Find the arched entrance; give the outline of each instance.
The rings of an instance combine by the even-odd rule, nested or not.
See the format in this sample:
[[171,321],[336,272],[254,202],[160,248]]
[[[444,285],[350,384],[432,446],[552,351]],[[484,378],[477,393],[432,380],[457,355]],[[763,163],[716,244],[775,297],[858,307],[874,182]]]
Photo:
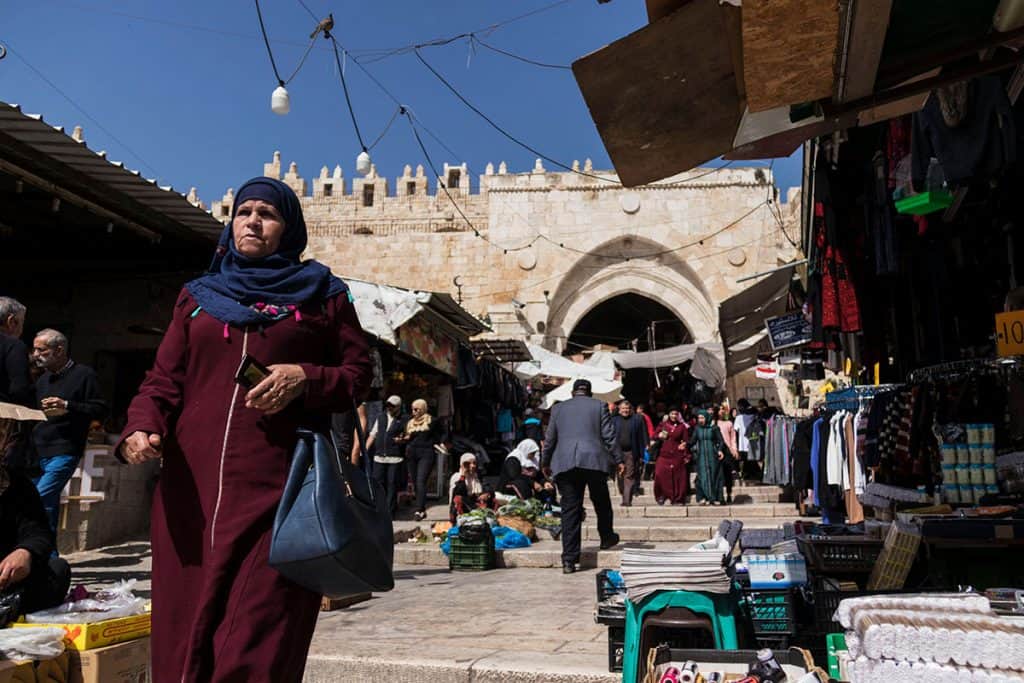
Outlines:
[[[584,314],[569,335],[565,345],[568,352],[586,351],[598,346],[644,351],[669,347],[693,342],[693,338],[686,326],[671,310],[654,299],[630,291],[602,301]],[[651,370],[638,369],[624,372],[622,394],[635,403],[649,403],[653,395],[671,393],[671,402],[678,402],[677,394],[692,395],[692,383],[682,367],[678,372],[662,371],[657,379]]]
[[689,340],[699,342],[717,339],[717,311],[700,278],[676,253],[661,253],[665,247],[640,237],[621,237],[604,244],[582,257],[562,279],[551,298],[546,332],[548,348],[561,351],[566,348],[566,343],[583,319],[601,303],[622,295],[633,294],[661,305],[683,324],[691,336]]
[[569,351],[601,345],[645,351],[655,348],[663,348],[692,342],[693,338],[686,326],[670,309],[655,300],[639,294],[630,292],[615,296],[596,305],[581,318],[572,331],[566,343]]

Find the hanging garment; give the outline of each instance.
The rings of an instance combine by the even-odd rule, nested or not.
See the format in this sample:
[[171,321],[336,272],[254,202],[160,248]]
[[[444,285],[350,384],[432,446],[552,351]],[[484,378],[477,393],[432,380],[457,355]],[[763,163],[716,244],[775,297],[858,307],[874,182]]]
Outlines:
[[863,509],[857,497],[856,484],[859,467],[856,452],[856,438],[854,426],[856,418],[848,413],[844,419],[845,427],[845,455],[847,468],[844,484],[844,492],[847,523],[858,523],[864,521],[864,514]]

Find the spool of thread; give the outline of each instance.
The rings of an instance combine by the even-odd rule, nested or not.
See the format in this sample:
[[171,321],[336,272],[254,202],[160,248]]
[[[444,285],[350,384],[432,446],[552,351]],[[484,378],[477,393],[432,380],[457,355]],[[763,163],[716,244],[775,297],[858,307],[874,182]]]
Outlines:
[[955,471],[956,477],[956,482],[961,485],[965,485],[970,483],[970,465],[966,464],[958,464]]
[[985,483],[984,479],[983,468],[984,466],[980,463],[970,465],[969,470],[970,483],[974,485]]
[[958,486],[960,501],[963,504],[974,504],[974,492],[973,487],[969,484],[966,484]]
[[995,441],[995,424],[988,423],[981,425],[982,439],[982,444],[993,444]]
[[970,460],[970,450],[968,444],[956,444],[956,464],[969,464]]
[[943,444],[941,448],[942,464],[945,465],[955,465],[957,461],[957,449],[955,444]]
[[994,464],[985,464],[982,466],[983,470],[983,483],[987,485],[995,485],[997,482],[997,478],[996,469]]
[[959,488],[955,483],[951,484],[944,484],[943,491],[945,502],[950,503],[960,503],[961,499],[960,495]]
[[984,464],[990,464],[994,465],[996,462],[996,451],[993,443],[988,443],[982,445],[982,460]]

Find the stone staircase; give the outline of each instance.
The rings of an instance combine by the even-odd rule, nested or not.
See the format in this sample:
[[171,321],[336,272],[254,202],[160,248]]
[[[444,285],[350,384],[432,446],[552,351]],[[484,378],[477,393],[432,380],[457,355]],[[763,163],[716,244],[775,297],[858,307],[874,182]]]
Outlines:
[[[596,515],[588,498],[585,503],[586,516],[582,530],[583,546],[580,568],[618,568],[623,547],[682,549],[711,537],[723,519],[741,520],[746,528],[773,529],[802,519],[792,502],[780,502],[784,495],[779,487],[750,484],[734,487],[734,504],[718,506],[680,505],[658,505],[651,494],[652,482],[644,481],[645,494],[634,497],[631,507],[622,507],[613,482],[608,482],[612,496],[616,532],[620,535],[621,543],[613,549],[602,551],[597,548],[600,540],[596,525]],[[408,539],[417,528],[429,535],[432,522],[448,520],[447,505],[438,504],[429,508],[427,522],[396,521],[395,564],[447,567],[448,561],[436,543],[398,542]],[[539,538],[531,547],[498,552],[497,565],[503,568],[552,568],[561,566],[561,543],[552,539],[543,531],[538,531]]]

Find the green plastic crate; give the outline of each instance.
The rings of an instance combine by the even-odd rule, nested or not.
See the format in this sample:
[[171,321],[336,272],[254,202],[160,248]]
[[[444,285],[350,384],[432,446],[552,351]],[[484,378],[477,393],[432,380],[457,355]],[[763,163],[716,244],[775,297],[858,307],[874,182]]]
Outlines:
[[743,596],[748,616],[753,627],[755,637],[777,637],[795,634],[795,621],[792,590],[788,589],[743,589]]
[[494,569],[496,565],[496,554],[493,537],[489,533],[486,540],[475,544],[465,543],[456,536],[450,538],[451,544],[449,555],[449,569],[455,571],[482,571]]
[[829,675],[836,680],[840,680],[839,661],[839,653],[847,651],[847,647],[844,633],[834,633],[826,635],[826,642],[828,657],[828,667]]
[[895,208],[899,214],[922,215],[930,214],[945,209],[953,203],[953,196],[948,191],[942,190],[936,191],[928,191],[900,199],[895,202]]

